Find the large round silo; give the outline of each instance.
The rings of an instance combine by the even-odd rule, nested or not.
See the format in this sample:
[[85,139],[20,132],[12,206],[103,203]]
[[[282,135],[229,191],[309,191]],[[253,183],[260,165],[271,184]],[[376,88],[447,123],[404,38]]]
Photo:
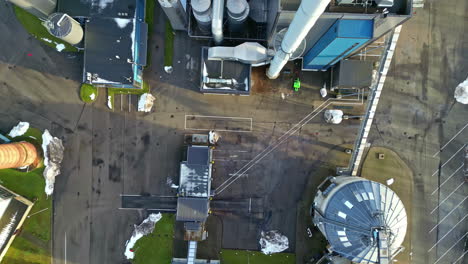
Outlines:
[[83,38],[83,30],[80,24],[75,20],[66,14],[62,13],[54,13],[49,16],[47,21],[46,21],[45,25],[48,30],[50,34],[65,41],[70,44],[75,45],[79,43]]
[[407,217],[404,205],[398,196],[386,185],[358,177],[340,176],[338,177],[330,177],[320,185],[312,207],[314,223],[328,240],[331,250],[356,263],[388,263],[400,251],[407,229]]
[[205,33],[207,33],[211,32],[212,11],[211,4],[211,0],[192,0],[191,3],[192,11],[194,16],[201,31]]
[[226,5],[228,17],[228,22],[229,28],[231,31],[238,32],[243,30],[244,29],[244,25],[248,17],[250,11],[250,7],[246,0],[227,0]]
[[45,18],[53,12],[55,11],[57,3],[57,0],[9,0],[9,1],[18,6],[22,8],[36,16],[40,17],[41,18]]

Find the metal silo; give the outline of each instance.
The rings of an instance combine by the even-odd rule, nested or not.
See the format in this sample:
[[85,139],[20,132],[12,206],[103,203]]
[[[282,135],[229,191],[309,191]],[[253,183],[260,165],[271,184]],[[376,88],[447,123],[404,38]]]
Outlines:
[[250,10],[249,4],[248,4],[246,0],[227,0],[226,6],[227,10],[228,17],[229,29],[232,31],[238,32],[242,30],[244,24],[248,17]]
[[33,165],[38,159],[38,155],[36,147],[32,144],[28,142],[13,142],[15,143],[1,144],[0,147],[0,169],[11,168],[18,168]]
[[49,15],[54,12],[57,4],[57,0],[9,0],[9,1],[18,6],[24,9],[32,14],[41,18],[45,18]]
[[55,13],[50,15],[48,19],[44,24],[48,30],[50,34],[67,42],[73,45],[77,44],[82,41],[83,35],[83,30],[80,24],[75,20],[66,14],[62,13]]
[[211,1],[212,0],[192,0],[191,3],[193,14],[197,22],[199,28],[205,33],[207,33],[211,31],[212,14]]
[[169,20],[173,29],[176,30],[186,30],[187,22],[187,16],[184,8],[180,0],[158,0],[162,8]]
[[312,209],[313,213],[314,223],[328,240],[331,250],[356,263],[390,263],[392,258],[401,251],[407,228],[407,216],[403,203],[395,193],[390,188],[382,184],[357,177],[341,176],[339,177],[330,177],[319,186]]

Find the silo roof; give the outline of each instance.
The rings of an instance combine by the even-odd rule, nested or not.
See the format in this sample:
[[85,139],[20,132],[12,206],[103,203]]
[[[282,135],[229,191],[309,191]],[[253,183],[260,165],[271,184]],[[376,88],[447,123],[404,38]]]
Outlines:
[[356,262],[366,261],[375,263],[378,259],[378,246],[374,237],[376,230],[386,230],[390,236],[389,243],[390,252],[396,252],[403,242],[406,233],[407,223],[406,211],[402,202],[396,194],[388,187],[382,184],[366,180],[357,180],[335,188],[341,188],[334,192],[330,193],[330,197],[321,217],[317,217],[321,231],[324,232],[334,251]]

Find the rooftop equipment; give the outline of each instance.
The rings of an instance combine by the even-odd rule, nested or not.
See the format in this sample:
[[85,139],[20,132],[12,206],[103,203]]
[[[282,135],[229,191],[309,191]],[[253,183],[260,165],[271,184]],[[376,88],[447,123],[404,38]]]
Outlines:
[[246,42],[234,47],[212,47],[208,49],[208,60],[225,60],[238,61],[243,63],[255,65],[256,64],[260,64],[268,60],[269,56],[268,51],[265,47],[258,43],[254,42]]
[[83,30],[81,26],[78,22],[68,15],[63,13],[54,13],[49,16],[47,21],[44,24],[50,34],[65,41],[70,44],[73,45],[80,43],[83,38]]
[[245,22],[247,19],[250,11],[250,7],[246,0],[227,0],[226,6],[227,10],[229,27],[230,31],[238,32],[242,30],[244,27]]
[[224,0],[213,0],[213,18],[211,28],[212,26],[212,33],[215,43],[215,44],[219,45],[223,40],[224,36],[223,35],[223,27],[224,7]]
[[30,13],[40,18],[44,18],[44,19],[53,12],[54,12],[57,4],[57,0],[9,0],[9,1],[18,6],[24,9]]
[[32,144],[28,142],[13,142],[15,143],[1,144],[0,147],[0,169],[13,168],[17,168],[29,166],[35,163],[38,159],[38,155],[36,147]]
[[191,3],[193,14],[201,31],[205,33],[209,32],[211,30],[212,14],[211,4],[211,0],[192,0]]
[[314,223],[329,241],[331,250],[356,263],[387,263],[401,250],[401,246],[405,237],[407,226],[407,217],[403,203],[391,189],[385,185],[357,177],[345,176],[327,178],[319,187],[314,200],[313,211]]
[[176,30],[187,30],[187,15],[185,10],[180,0],[158,0],[164,12],[168,18],[170,22],[173,29]]
[[323,0],[311,1],[303,0],[301,3],[284,37],[280,48],[271,62],[270,66],[267,71],[267,76],[271,79],[276,79],[284,66],[294,52],[299,46],[325,9],[331,0]]

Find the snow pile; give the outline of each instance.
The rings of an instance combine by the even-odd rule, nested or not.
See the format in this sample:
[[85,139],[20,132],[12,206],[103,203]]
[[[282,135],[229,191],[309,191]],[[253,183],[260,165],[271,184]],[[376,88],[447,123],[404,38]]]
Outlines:
[[153,232],[155,225],[162,217],[161,213],[157,213],[159,214],[151,214],[139,225],[138,226],[134,225],[134,230],[131,237],[126,243],[126,247],[124,255],[129,259],[133,259],[134,257],[134,253],[132,250],[135,244],[140,238]]
[[340,124],[343,118],[343,111],[339,110],[335,110],[331,109],[332,110],[326,110],[324,114],[325,121],[328,123],[335,124]]
[[327,94],[326,84],[324,84],[323,88],[320,89],[320,94],[322,98],[324,98],[328,95]]
[[10,219],[8,224],[4,226],[4,227],[0,232],[0,247],[4,248],[3,247],[7,241],[15,227],[17,214],[19,212],[15,212],[11,218]]
[[393,184],[394,182],[394,178],[389,178],[391,179],[386,180],[387,185],[389,185],[389,186]]
[[16,126],[12,128],[8,135],[9,136],[12,138],[24,135],[28,130],[30,125],[28,122],[19,122]]
[[52,40],[46,38],[42,38],[40,39],[49,43],[52,43]]
[[138,104],[138,111],[143,112],[150,112],[154,104],[155,97],[151,94],[149,93],[145,93],[140,96]]
[[95,99],[95,94],[93,93],[91,94],[89,95],[91,96],[89,96],[92,101],[96,100]]
[[173,67],[171,66],[164,66],[164,71],[165,69],[166,73],[171,74],[173,71]]
[[178,189],[179,187],[179,185],[173,184],[172,183],[170,187],[174,189]]
[[56,42],[56,50],[60,52],[65,49],[65,45],[63,44],[57,44]]
[[42,142],[42,147],[44,155],[44,163],[45,169],[43,173],[46,182],[45,191],[46,195],[51,195],[54,189],[55,177],[60,174],[60,165],[63,159],[64,147],[61,140],[56,137],[52,137],[47,128],[42,135],[43,144]]
[[[113,4],[114,0],[99,0],[98,4],[100,9],[101,10],[106,9],[109,4]],[[95,4],[94,2],[93,4]]]
[[131,21],[130,19],[116,18],[114,18],[114,20],[121,29],[125,28]]
[[262,230],[261,235],[261,237],[259,242],[260,244],[262,253],[263,253],[267,255],[275,253],[281,252],[287,249],[289,245],[288,238],[280,233],[280,232],[276,230],[272,230],[272,231],[263,232]]
[[112,96],[108,96],[107,105],[109,109],[113,109],[112,98]]
[[455,90],[454,97],[455,98],[457,102],[464,104],[468,104],[468,77],[466,80],[458,85]]

